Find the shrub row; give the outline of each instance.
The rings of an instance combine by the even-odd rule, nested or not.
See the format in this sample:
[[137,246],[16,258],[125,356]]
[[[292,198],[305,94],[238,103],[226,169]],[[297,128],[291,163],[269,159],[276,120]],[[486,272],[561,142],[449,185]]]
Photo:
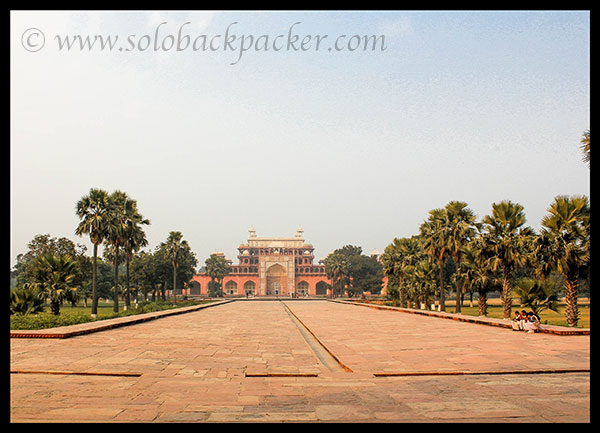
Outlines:
[[[54,315],[48,312],[44,312],[36,314],[14,314],[10,316],[10,330],[29,330],[46,329],[56,327],[72,325],[94,321],[91,317],[89,313],[61,311],[60,315]],[[195,305],[208,301],[188,300],[186,301],[180,301],[175,305],[169,301],[143,302],[138,304],[137,308],[133,308],[128,310],[99,317],[94,320],[103,320],[139,314]]]

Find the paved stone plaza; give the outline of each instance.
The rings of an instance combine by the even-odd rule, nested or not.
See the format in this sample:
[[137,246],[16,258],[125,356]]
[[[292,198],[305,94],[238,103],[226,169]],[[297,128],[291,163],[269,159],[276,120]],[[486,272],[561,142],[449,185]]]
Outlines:
[[527,334],[503,328],[319,300],[241,300],[142,323],[63,339],[11,338],[11,422],[590,422],[590,335]]

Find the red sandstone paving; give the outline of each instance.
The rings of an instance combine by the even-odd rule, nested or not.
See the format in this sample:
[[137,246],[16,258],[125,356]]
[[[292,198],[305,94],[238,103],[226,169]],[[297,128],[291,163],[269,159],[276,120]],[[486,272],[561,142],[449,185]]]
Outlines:
[[307,303],[287,302],[288,307],[316,334],[318,338],[351,368],[355,371],[388,372],[445,370],[450,371],[526,370],[572,368],[586,369],[590,367],[590,357],[589,336],[560,336],[548,334],[529,334],[490,326],[419,316],[394,311],[378,310],[343,304],[332,310],[328,303]]
[[[320,364],[279,302],[242,301],[107,331],[60,340],[11,339],[11,370],[41,370],[142,373],[141,377],[82,376],[33,374],[11,374],[11,422],[436,422],[590,422],[590,373],[456,376],[372,377],[373,372],[466,370],[470,371],[559,368],[589,368],[589,336],[564,336],[518,333],[506,329],[322,301],[286,302],[290,309],[355,373],[333,373]],[[245,377],[246,372],[318,373],[319,377]]]

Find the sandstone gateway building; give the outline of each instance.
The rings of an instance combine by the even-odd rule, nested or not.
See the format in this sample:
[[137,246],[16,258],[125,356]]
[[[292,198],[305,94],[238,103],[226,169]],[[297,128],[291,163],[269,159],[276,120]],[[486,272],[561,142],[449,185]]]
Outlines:
[[[327,277],[325,271],[325,265],[320,262],[314,265],[313,245],[305,243],[302,228],[298,228],[294,237],[257,237],[255,230],[251,226],[248,241],[238,246],[238,264],[233,265],[231,260],[227,258],[232,271],[224,278],[222,289],[225,295],[234,296],[292,296],[297,297],[323,295],[327,295],[331,282]],[[207,296],[208,284],[211,280],[207,274],[199,273],[192,278],[186,291],[192,296]],[[223,252],[215,253],[224,256]]]

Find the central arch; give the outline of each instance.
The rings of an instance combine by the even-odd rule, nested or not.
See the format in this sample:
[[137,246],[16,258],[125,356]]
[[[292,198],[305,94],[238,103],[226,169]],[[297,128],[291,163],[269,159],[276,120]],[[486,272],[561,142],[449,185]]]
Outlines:
[[266,292],[267,295],[285,295],[287,284],[287,273],[285,268],[280,264],[274,264],[268,268],[266,274],[266,285],[267,283]]

